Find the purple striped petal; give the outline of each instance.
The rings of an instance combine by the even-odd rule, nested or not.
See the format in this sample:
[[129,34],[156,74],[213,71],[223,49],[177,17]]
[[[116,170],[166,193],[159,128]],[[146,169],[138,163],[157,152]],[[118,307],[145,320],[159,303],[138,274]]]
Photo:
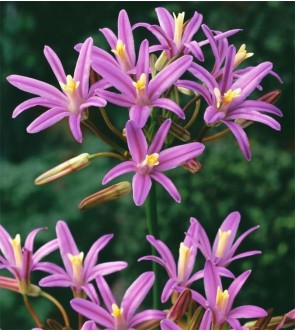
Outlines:
[[97,240],[94,243],[89,250],[85,258],[83,266],[84,266],[84,273],[86,279],[87,277],[87,276],[91,269],[93,268],[97,261],[99,252],[106,246],[113,237],[113,234],[109,234],[101,237]]
[[137,170],[133,161],[125,161],[127,162],[123,162],[111,169],[104,177],[102,181],[103,186],[104,185],[113,179],[123,174],[130,172],[134,172]]
[[229,297],[228,305],[227,307],[229,310],[232,306],[235,299],[235,298],[246,281],[251,273],[251,270],[247,270],[249,271],[246,271],[236,278],[231,284],[228,289]]
[[87,285],[83,286],[82,287],[83,291],[85,292],[87,296],[90,300],[92,302],[98,305],[100,304],[99,298],[96,290],[93,284],[89,283]]
[[203,62],[205,60],[204,55],[198,42],[196,41],[192,41],[192,42],[184,44],[187,49],[186,52],[187,53],[191,52],[193,56],[195,56],[196,57],[198,61]]
[[181,165],[188,160],[192,159],[200,155],[204,151],[205,147],[202,143],[189,143],[183,145],[177,146],[164,150],[159,153],[159,165],[154,167],[154,171],[159,172],[165,171],[176,167]]
[[53,86],[38,80],[31,78],[23,76],[17,75],[11,75],[7,77],[8,82],[16,87],[21,90],[30,93],[35,94],[57,103],[62,106],[67,106],[68,102],[68,98],[61,92]]
[[210,330],[213,320],[213,315],[211,310],[209,309],[207,309],[202,319],[201,323],[199,327],[199,330]]
[[116,46],[118,38],[116,36],[109,28],[102,28],[104,29],[99,29],[99,30],[104,36],[108,42],[110,46],[112,49],[116,49]]
[[110,64],[119,68],[119,66],[115,59],[107,52],[95,46],[93,46],[92,51],[92,58],[91,67],[96,71],[97,66],[99,69],[99,65],[102,60]]
[[148,94],[151,101],[159,98],[159,96],[175,83],[184,73],[190,66],[192,62],[193,58],[191,56],[185,55],[170,64],[157,74],[150,82],[148,88]]
[[81,126],[81,113],[77,114],[74,114],[69,116],[69,126],[72,134],[74,138],[77,142],[82,143],[82,139],[83,139],[82,135]]
[[126,125],[126,132],[128,147],[133,160],[137,164],[145,160],[145,158],[147,154],[148,149],[147,142],[142,130],[140,128],[136,123],[132,121],[128,121]]
[[129,107],[133,105],[134,104],[134,100],[128,96],[112,92],[104,90],[98,89],[97,88],[96,92],[99,96],[103,98],[109,102],[116,105],[124,107]]
[[150,321],[155,321],[164,319],[166,317],[166,313],[164,311],[149,309],[151,310],[145,310],[135,315],[134,316],[131,320],[129,324],[129,327],[134,327],[135,329],[137,325],[143,322]]
[[236,319],[229,317],[225,320],[229,323],[228,324],[234,329],[232,330],[243,330],[244,328],[237,319]]
[[34,97],[36,98],[32,98],[18,105],[14,110],[12,115],[12,119],[16,117],[24,111],[30,108],[37,106],[42,106],[51,108],[59,105],[49,100],[42,97]]
[[187,285],[191,285],[194,282],[204,277],[204,270],[201,270],[197,272],[192,275],[187,281]]
[[194,218],[190,218],[199,224],[198,225],[199,234],[198,236],[199,244],[198,246],[202,253],[205,259],[207,260],[212,258],[211,247],[210,242],[206,233],[204,229],[198,220]]
[[159,153],[164,143],[165,139],[166,139],[172,122],[171,119],[166,119],[162,124],[155,135],[152,142],[149,147],[147,153],[148,154]]
[[80,299],[77,298],[72,300],[71,299],[70,303],[73,309],[84,316],[109,329],[114,329],[114,318],[104,309],[98,305],[87,300],[79,298]]
[[174,279],[170,278],[166,283],[162,292],[161,297],[161,302],[164,303],[168,301],[172,294],[174,290],[174,287],[179,283]]
[[118,40],[122,40],[125,45],[127,53],[131,61],[132,65],[136,64],[135,63],[135,56],[134,41],[133,34],[129,19],[126,11],[125,10],[121,10],[118,17]]
[[220,91],[222,95],[229,90],[232,85],[233,81],[233,77],[234,61],[236,53],[236,49],[235,48],[232,44],[228,49],[223,70],[223,74],[219,83],[220,89]]
[[232,122],[228,121],[222,121],[231,131],[236,138],[242,152],[245,158],[249,161],[251,160],[251,154],[250,145],[246,134],[240,125],[237,123]]
[[267,316],[267,312],[263,309],[257,306],[249,305],[244,305],[246,306],[241,306],[233,309],[230,313],[230,317],[233,318],[256,318],[263,317]]
[[[190,290],[192,295],[192,299],[198,303],[205,308],[207,307],[208,303],[206,299],[199,293],[191,289]],[[181,287],[183,288],[177,291],[183,291],[184,289],[184,287]]]
[[27,128],[27,132],[30,133],[36,133],[41,131],[53,125],[61,120],[66,117],[70,115],[70,114],[65,108],[59,107],[55,107],[45,112],[35,119]]
[[102,107],[106,106],[107,103],[105,99],[95,96],[94,96],[87,98],[86,102],[80,105],[80,110],[82,111],[87,108],[91,106]]
[[34,254],[32,260],[33,258],[33,262],[36,263],[40,261],[41,259],[57,249],[58,249],[59,246],[57,238],[48,242],[37,250]]
[[151,176],[138,173],[136,173],[133,178],[132,183],[133,193],[133,197],[134,201],[137,206],[142,206],[145,201],[152,185],[152,182],[150,177]]
[[166,9],[162,7],[159,7],[155,9],[160,26],[165,33],[172,39],[174,38],[174,20],[172,16],[167,9]]
[[162,320],[160,324],[161,328],[161,330],[182,330],[177,324],[170,320],[166,319],[165,319],[163,320]]
[[199,29],[202,22],[203,16],[197,12],[196,13],[195,11],[193,16],[188,22],[183,33],[182,40],[183,43],[189,43],[192,39],[194,35]]
[[208,105],[212,104],[213,103],[212,98],[207,88],[198,83],[186,80],[178,80],[175,85],[181,87],[186,88],[192,91],[194,91],[198,93],[202,96],[203,96]]
[[28,250],[25,248],[23,248],[22,255],[22,260],[21,275],[21,279],[24,280],[29,280],[32,269],[33,262],[32,261],[32,252]]
[[263,101],[257,100],[245,100],[244,102],[238,105],[238,108],[249,109],[249,108],[257,111],[269,113],[274,114],[281,117],[283,115],[280,109],[274,105]]
[[151,178],[152,178],[163,186],[169,194],[176,202],[180,203],[181,199],[181,197],[176,187],[172,181],[166,176],[163,174],[159,172],[154,172],[150,174]]
[[[35,265],[33,269],[33,270],[37,270],[45,272],[52,274],[55,274],[67,276],[66,272],[59,266],[53,263],[47,262],[40,262],[36,264]],[[68,278],[69,280],[69,277]]]
[[81,328],[81,330],[98,330],[98,329],[96,325],[93,321],[89,321],[85,322]]
[[220,67],[222,61],[216,40],[213,35],[212,31],[210,29],[207,25],[203,24],[202,27],[202,29],[207,38],[207,41],[202,43],[201,41],[199,44],[200,47],[204,45],[209,42],[211,48],[214,56],[215,61],[214,68],[215,69]]
[[133,105],[130,109],[129,114],[129,118],[141,128],[143,128],[145,125],[149,117],[151,112],[151,108],[150,106],[138,105]]
[[185,115],[181,107],[173,101],[167,98],[159,98],[151,102],[151,106],[163,108],[171,111],[176,114],[176,115],[182,119],[186,118],[185,117]]
[[66,269],[69,275],[72,275],[72,265],[68,257],[68,253],[74,256],[78,255],[80,253],[77,247],[74,239],[72,235],[66,222],[62,221],[58,221],[56,225],[56,231],[57,237],[59,244],[61,257],[65,266]]
[[106,281],[103,276],[98,275],[96,278],[96,283],[99,291],[107,309],[110,312],[112,312],[112,305],[117,303]]
[[201,66],[193,62],[188,70],[189,71],[197,78],[206,85],[209,90],[209,91],[213,91],[215,87],[218,87],[218,85],[216,81],[212,75],[205,69]]
[[15,261],[14,252],[11,242],[11,237],[7,231],[6,231],[2,225],[0,225],[0,248],[4,256],[11,265],[15,265]]
[[146,28],[161,42],[159,43],[163,46],[166,51],[168,58],[172,58],[174,54],[175,55],[176,55],[178,50],[172,38],[167,35],[164,30],[160,29],[162,28],[156,25],[150,25]]
[[217,290],[219,286],[222,289],[221,281],[215,267],[211,261],[206,261],[204,271],[204,284],[206,297],[209,303],[210,307],[215,308]]
[[242,258],[247,257],[254,255],[261,254],[262,252],[258,250],[254,250],[252,251],[248,251],[237,255],[228,260],[228,263],[230,263],[235,260]]
[[66,275],[60,275],[56,274],[54,275],[48,276],[40,280],[39,284],[42,287],[68,287],[72,286],[72,280]]
[[127,290],[124,296],[120,307],[124,309],[123,314],[127,321],[130,321],[133,316],[135,312],[142,302],[151,288],[155,280],[155,276],[153,272],[145,272],[138,277]]
[[59,83],[67,84],[66,83],[66,75],[62,64],[59,58],[55,52],[48,46],[45,46],[44,49],[44,54],[56,78]]
[[90,65],[92,52],[93,40],[90,36],[84,43],[80,51],[78,59],[76,65],[74,75],[74,79],[76,82],[80,82],[78,89],[79,93],[82,98],[82,99],[86,99],[88,94],[89,86]]
[[139,80],[142,73],[143,75],[143,72],[146,76],[146,85],[148,85],[149,71],[149,45],[148,40],[145,39],[141,44],[140,47],[139,51],[138,60],[136,67],[136,80]]
[[208,107],[207,107],[204,114],[204,118],[205,122],[209,125],[213,124],[218,123],[224,119],[226,118],[226,116],[225,112],[221,111],[220,111],[214,106],[210,106]]
[[146,256],[144,256],[138,259],[138,261],[142,261],[147,260],[155,262],[162,266],[167,272],[170,276],[170,272],[167,267],[167,263],[162,259],[156,256],[148,255]]
[[25,248],[30,251],[33,252],[33,248],[35,237],[38,233],[38,232],[42,230],[46,230],[48,228],[40,228],[42,227],[35,229],[29,233],[24,244],[24,248]]
[[87,276],[87,280],[86,281],[87,283],[91,281],[97,277],[99,275],[106,275],[119,271],[126,268],[128,264],[126,262],[122,261],[116,261],[112,262],[102,263],[97,265],[90,270]]

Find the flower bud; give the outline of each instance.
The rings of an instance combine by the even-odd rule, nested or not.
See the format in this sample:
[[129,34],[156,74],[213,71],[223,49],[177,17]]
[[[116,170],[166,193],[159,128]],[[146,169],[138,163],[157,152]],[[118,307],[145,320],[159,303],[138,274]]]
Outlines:
[[167,315],[167,319],[174,321],[176,321],[182,317],[185,313],[190,303],[192,297],[190,289],[187,288],[180,294],[176,301],[173,305],[169,311]]
[[157,71],[161,71],[167,64],[168,63],[168,59],[165,51],[163,51],[157,60],[155,64],[155,68]]
[[272,104],[276,103],[280,96],[282,91],[280,89],[276,89],[269,92],[259,98],[258,99],[258,100],[266,102]]
[[35,184],[38,185],[46,184],[66,175],[80,170],[89,165],[90,163],[89,158],[88,160],[89,155],[88,153],[84,153],[71,159],[55,167],[44,173],[35,179]]
[[80,210],[84,210],[95,207],[96,206],[117,199],[130,193],[132,187],[130,182],[126,181],[119,183],[111,186],[105,189],[99,191],[85,198],[79,203],[78,207]]
[[[172,121],[171,126],[169,132],[169,134],[173,135],[175,137],[180,140],[184,142],[186,142],[190,140],[190,135],[189,131],[184,128],[181,126],[173,122]],[[160,122],[163,123],[166,119],[162,117],[160,117]]]
[[186,95],[191,96],[189,95],[193,95],[193,91],[190,90],[186,88],[181,87],[177,87],[178,91],[183,94]]
[[195,159],[191,159],[191,160],[186,161],[182,166],[186,169],[191,173],[194,174],[198,172],[199,172],[202,167],[202,165],[199,161]]

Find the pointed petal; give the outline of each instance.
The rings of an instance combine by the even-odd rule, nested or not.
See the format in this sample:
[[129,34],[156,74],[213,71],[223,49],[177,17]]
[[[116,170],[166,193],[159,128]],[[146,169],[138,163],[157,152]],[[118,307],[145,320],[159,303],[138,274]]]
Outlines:
[[96,279],[96,283],[99,291],[107,309],[110,312],[112,312],[112,305],[116,303],[116,301],[106,281],[103,276],[99,275],[98,275]]
[[209,42],[211,48],[215,59],[214,59],[215,61],[214,68],[219,68],[221,64],[222,60],[222,59],[219,52],[217,43],[214,37],[212,32],[208,26],[204,24],[202,25],[202,29],[207,38],[207,41],[202,43],[203,42],[199,43],[199,45],[200,47]]
[[125,161],[127,162],[123,162],[111,169],[104,177],[102,181],[103,186],[104,185],[113,179],[123,174],[130,172],[134,172],[137,170],[133,161]]
[[207,125],[218,123],[224,119],[226,118],[225,112],[220,111],[216,108],[215,104],[214,106],[210,106],[206,108],[204,115],[204,119]]
[[150,177],[151,176],[138,173],[136,173],[133,178],[132,183],[133,193],[133,197],[134,201],[137,206],[142,206],[145,201],[152,185],[152,182]]
[[14,251],[12,245],[11,240],[12,240],[10,235],[9,234],[1,224],[0,226],[0,249],[4,256],[11,265],[15,265]]
[[218,287],[220,287],[222,291],[222,286],[220,278],[215,267],[211,261],[206,261],[204,271],[204,285],[205,289],[206,297],[209,303],[210,307],[214,308],[215,306],[216,300],[216,296]]
[[[33,269],[33,270],[37,270],[49,273],[55,275],[55,274],[67,276],[67,275],[64,269],[63,269],[59,266],[53,263],[47,262],[40,262],[36,264],[35,265]],[[68,278],[69,280],[69,277]]]
[[198,42],[196,41],[191,41],[190,43],[186,43],[184,44],[187,49],[186,52],[187,53],[191,52],[192,55],[195,56],[198,61],[203,62],[205,60],[204,55]]
[[35,79],[23,76],[17,75],[11,75],[7,77],[8,82],[16,87],[21,90],[30,93],[35,94],[57,103],[62,106],[67,106],[67,97],[60,91],[51,85]]
[[192,39],[195,34],[199,29],[202,22],[203,16],[197,12],[194,12],[194,13],[193,17],[189,20],[183,33],[182,40],[183,43],[189,43]]
[[45,112],[35,119],[27,128],[27,132],[30,133],[36,133],[41,131],[53,125],[61,120],[65,117],[70,115],[70,113],[64,108],[59,107],[55,107]]
[[112,49],[116,49],[117,40],[118,40],[115,34],[108,28],[102,28],[104,29],[99,29],[99,30],[104,36],[107,40],[111,48]]
[[151,178],[160,183],[166,190],[169,194],[176,202],[180,203],[181,199],[181,197],[176,187],[172,181],[166,176],[163,174],[159,172],[154,172],[150,174]]
[[221,80],[219,84],[220,88],[220,91],[222,95],[230,89],[232,85],[233,81],[234,57],[235,59],[236,50],[235,48],[232,44],[228,49],[223,70],[223,74],[221,78]]
[[111,65],[115,66],[119,68],[119,66],[114,57],[104,50],[98,47],[94,46],[93,45],[92,52],[92,59],[91,66],[96,72],[97,66],[99,69],[99,64],[101,60],[102,59]]
[[87,108],[91,106],[102,107],[106,106],[107,103],[105,99],[96,96],[92,96],[87,99],[85,103],[81,104],[80,109],[82,111]]
[[208,303],[206,299],[199,293],[191,289],[190,290],[192,295],[192,299],[198,303],[205,308],[207,307]]
[[238,108],[249,109],[255,110],[257,111],[269,113],[274,114],[281,117],[283,115],[280,109],[274,105],[263,101],[255,100],[245,100],[244,102],[238,105]]
[[155,276],[153,272],[145,272],[138,277],[127,290],[123,298],[121,305],[124,311],[124,316],[128,322],[133,316],[135,312],[142,302],[151,288],[155,280]]
[[91,269],[93,268],[97,261],[99,252],[106,246],[113,237],[113,234],[108,234],[101,237],[97,240],[94,243],[89,250],[85,258],[84,263],[84,274],[87,279],[87,276]]
[[33,248],[35,237],[38,233],[38,232],[42,230],[46,230],[46,228],[40,228],[42,227],[35,229],[29,233],[24,244],[24,248],[25,248],[30,251],[33,252]]
[[95,321],[86,321],[81,328],[81,330],[98,330],[98,329],[95,323],[93,322]]
[[83,139],[82,135],[81,126],[81,113],[77,114],[71,115],[69,117],[69,126],[72,134],[74,138],[77,142],[82,143],[82,139]]
[[183,164],[188,160],[192,159],[200,155],[204,151],[205,147],[203,144],[195,142],[197,143],[190,143],[182,145],[169,148],[160,152],[159,157],[159,165],[155,166],[154,169],[156,172],[160,172],[172,169]]
[[80,253],[77,247],[74,239],[72,235],[66,222],[60,220],[60,221],[57,222],[56,227],[56,232],[60,250],[61,257],[63,261],[65,267],[69,275],[72,275],[72,265],[68,257],[68,253],[74,256],[78,255]]
[[71,299],[70,303],[73,309],[84,316],[109,329],[114,329],[114,320],[112,316],[104,309],[98,305],[87,300],[79,298],[77,298],[72,300]]
[[133,100],[129,97],[128,96],[112,92],[100,89],[97,89],[96,92],[97,96],[98,95],[109,102],[116,105],[124,107],[129,107],[133,105],[134,104]]
[[42,287],[68,287],[72,286],[72,281],[69,277],[68,275],[62,275],[57,274],[49,276],[48,276],[40,280],[39,285]]
[[158,130],[153,139],[153,140],[148,149],[147,154],[159,153],[162,147],[167,136],[172,122],[171,119],[168,119],[164,121]]
[[83,286],[82,287],[83,291],[85,292],[87,296],[90,300],[92,302],[98,305],[100,304],[99,298],[96,290],[93,284],[89,283],[87,285]]
[[168,301],[172,294],[174,290],[175,285],[179,284],[178,283],[177,281],[171,278],[166,282],[166,283],[162,292],[161,298],[161,302],[164,303]]
[[212,257],[211,248],[210,242],[206,233],[204,229],[198,220],[194,218],[190,218],[192,219],[196,222],[198,223],[198,229],[199,233],[198,238],[199,243],[198,247],[201,251],[203,255],[206,260],[211,260]]
[[228,121],[222,121],[231,131],[236,138],[242,152],[245,158],[249,161],[251,160],[251,154],[250,145],[247,136],[245,132],[239,124],[237,123],[232,122]]
[[146,76],[146,85],[148,85],[149,71],[149,45],[148,40],[145,39],[141,44],[140,46],[137,64],[136,67],[136,80],[139,80],[142,73],[143,75],[143,72]]
[[179,80],[174,84],[177,86],[185,88],[198,93],[202,96],[203,96],[207,104],[209,105],[213,103],[212,98],[207,88],[206,88],[200,84],[192,81],[186,80]]
[[155,9],[160,26],[167,35],[172,39],[174,38],[174,21],[173,17],[169,12],[168,10],[162,7],[159,7]]
[[173,57],[173,56],[177,54],[178,50],[173,40],[173,37],[171,37],[160,27],[156,25],[150,25],[146,28],[159,40],[160,43],[166,51],[166,53],[169,59]]
[[167,98],[157,98],[159,99],[155,99],[151,104],[153,105],[151,106],[163,108],[171,111],[181,118],[182,119],[186,118],[185,117],[185,115],[181,107],[173,101]]
[[59,83],[67,84],[66,83],[66,75],[62,64],[59,58],[55,52],[48,46],[45,46],[44,49],[44,54],[56,78]]
[[228,323],[233,329],[234,330],[243,330],[243,327],[238,320],[239,319],[233,319],[235,318],[228,317],[226,320]]
[[131,320],[129,325],[132,327],[136,328],[137,325],[143,322],[150,321],[159,321],[165,318],[166,317],[166,313],[164,311],[149,309],[151,310],[145,310],[135,315],[134,316]]
[[192,62],[193,58],[187,55],[185,55],[170,64],[157,74],[150,82],[148,88],[148,94],[151,101],[153,101],[158,98],[165,91],[177,81],[184,73],[190,66]]
[[133,65],[135,64],[135,56],[134,41],[132,29],[130,23],[127,12],[125,10],[121,10],[118,17],[118,39],[122,40],[125,45],[127,53]]
[[261,254],[262,252],[258,250],[254,250],[252,251],[248,251],[237,255],[232,257],[232,258],[228,260],[228,263],[230,263],[235,260],[242,258],[247,257],[254,255]]
[[18,105],[14,110],[12,115],[12,119],[16,117],[24,111],[30,108],[37,106],[42,106],[46,107],[51,108],[55,106],[59,106],[57,104],[45,98],[41,97],[34,97],[36,98],[32,98]]
[[249,305],[244,305],[246,306],[241,306],[234,309],[230,312],[230,317],[233,318],[256,318],[263,317],[267,316],[267,312],[263,309],[257,306]]
[[126,125],[126,132],[128,147],[131,155],[135,163],[137,164],[141,162],[145,159],[147,152],[148,148],[147,146],[147,142],[142,130],[140,128],[136,123],[132,121],[128,121]]
[[96,278],[99,275],[108,275],[126,268],[127,267],[127,263],[123,261],[113,261],[115,262],[111,262],[103,263],[99,264],[92,268],[88,273],[87,278],[87,282],[89,282]]
[[204,270],[201,270],[195,273],[188,279],[187,284],[190,285],[194,282],[204,277]]
[[203,83],[206,85],[209,90],[209,91],[213,91],[215,87],[218,87],[218,85],[216,81],[212,75],[205,69],[201,66],[195,63],[192,63],[188,71],[190,72]]
[[147,260],[155,262],[162,266],[165,270],[166,268],[166,270],[169,275],[169,271],[167,269],[167,263],[162,259],[156,256],[150,255],[146,255],[148,256],[144,256],[138,259],[138,261],[142,261]]
[[74,79],[76,82],[80,82],[79,86],[78,87],[78,91],[82,99],[86,99],[88,94],[89,86],[90,65],[92,52],[93,40],[90,36],[83,44],[83,45],[80,51],[78,59],[76,65],[74,75]]
[[166,319],[165,319],[163,320],[162,320],[160,324],[161,328],[161,330],[182,330],[177,324],[170,320]]
[[202,319],[201,323],[199,327],[199,330],[210,330],[213,320],[213,315],[211,310],[209,309],[207,309]]
[[235,298],[246,281],[251,273],[251,271],[249,270],[247,271],[246,271],[236,278],[231,284],[228,289],[229,297],[229,299],[227,308],[231,308],[235,299]]
[[48,242],[44,245],[39,248],[34,254],[32,259],[33,259],[34,264],[40,261],[41,259],[57,249],[58,249],[59,246],[57,238]]
[[130,119],[131,120],[139,126],[139,128],[143,128],[145,125],[150,115],[151,111],[151,107],[142,105],[133,105],[130,109],[129,113],[129,117]]

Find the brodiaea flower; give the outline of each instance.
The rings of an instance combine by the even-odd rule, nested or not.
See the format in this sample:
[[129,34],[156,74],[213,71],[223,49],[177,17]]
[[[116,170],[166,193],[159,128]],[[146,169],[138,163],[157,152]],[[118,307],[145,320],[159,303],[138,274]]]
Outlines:
[[139,206],[143,204],[148,194],[152,184],[152,179],[160,183],[165,188],[175,201],[180,202],[180,195],[172,181],[161,172],[169,170],[181,165],[185,162],[200,155],[204,149],[204,145],[199,143],[191,143],[169,148],[160,152],[171,125],[171,120],[167,119],[160,127],[149,147],[148,147],[146,139],[142,131],[138,125],[131,120],[126,123],[126,131],[127,141],[132,160],[124,162],[116,166],[107,173],[103,179],[102,183],[105,184],[117,177],[125,173],[132,172],[136,172],[132,182],[134,203]]
[[20,104],[13,112],[13,118],[17,116],[24,111],[28,109],[39,105],[49,109],[30,124],[27,129],[27,133],[36,133],[53,125],[62,119],[68,116],[70,129],[76,141],[82,143],[82,135],[80,123],[86,115],[86,111],[89,106],[94,106],[101,107],[106,105],[106,100],[94,95],[95,89],[101,86],[99,82],[94,86],[89,89],[89,78],[91,57],[93,41],[92,38],[88,38],[84,43],[81,49],[73,77],[69,75],[67,77],[60,60],[54,51],[49,47],[45,45],[44,52],[45,56],[49,64],[61,87],[62,92],[53,86],[38,80],[32,78],[16,75],[7,76],[7,80],[12,84],[21,90],[40,96],[28,100]]
[[0,269],[6,269],[14,275],[17,284],[12,280],[8,280],[11,278],[3,278],[3,285],[4,287],[18,291],[23,294],[27,294],[34,293],[34,287],[30,284],[31,271],[38,270],[41,265],[47,263],[38,263],[41,259],[58,248],[58,242],[56,239],[49,242],[41,247],[33,254],[33,248],[35,237],[40,230],[44,230],[44,228],[37,228],[30,232],[26,239],[24,246],[21,248],[21,239],[19,234],[13,239],[5,229],[0,224],[0,247],[2,254],[0,257]]
[[103,277],[99,277],[96,279],[98,288],[107,310],[106,310],[97,303],[82,299],[75,299],[71,301],[71,307],[84,316],[94,321],[99,325],[111,330],[142,329],[149,327],[154,327],[158,325],[158,322],[166,317],[166,313],[159,310],[146,310],[136,314],[136,311],[150,290],[154,282],[155,277],[153,272],[146,272],[139,276],[126,291],[120,306],[119,307],[108,285]]
[[128,263],[119,261],[104,263],[95,265],[100,251],[106,246],[113,236],[112,234],[105,235],[99,238],[91,247],[84,260],[84,253],[79,251],[68,227],[64,221],[57,221],[56,230],[61,255],[65,268],[65,270],[53,263],[40,263],[40,269],[51,274],[40,281],[40,286],[51,287],[71,287],[75,295],[79,295],[83,289],[89,296],[93,289],[89,283],[99,275],[106,275],[126,268],[127,264]]

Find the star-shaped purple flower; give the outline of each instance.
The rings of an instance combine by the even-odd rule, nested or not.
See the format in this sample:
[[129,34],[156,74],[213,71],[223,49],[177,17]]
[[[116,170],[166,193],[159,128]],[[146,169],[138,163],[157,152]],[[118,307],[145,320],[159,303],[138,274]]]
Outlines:
[[181,198],[179,193],[172,181],[161,172],[169,170],[181,165],[185,162],[200,155],[205,148],[203,144],[199,143],[190,143],[169,148],[165,150],[161,151],[163,145],[171,125],[171,120],[167,119],[161,126],[155,136],[149,147],[146,139],[140,127],[134,122],[129,120],[126,125],[126,131],[127,141],[132,160],[123,162],[112,169],[104,176],[102,183],[105,184],[117,177],[128,172],[135,172],[132,182],[134,203],[140,207],[144,202],[150,190],[152,183],[152,179],[158,182],[163,186],[176,202],[180,202]]
[[61,87],[62,92],[53,86],[38,80],[32,78],[16,75],[7,76],[7,80],[12,84],[21,90],[40,96],[28,100],[20,104],[13,112],[13,119],[24,111],[32,107],[42,106],[50,109],[41,115],[30,124],[27,129],[27,133],[37,133],[53,125],[62,119],[68,116],[70,129],[76,141],[82,143],[82,135],[80,123],[86,115],[86,111],[89,106],[93,106],[102,107],[106,105],[106,101],[95,95],[95,89],[101,86],[99,82],[89,89],[89,79],[91,58],[93,41],[92,38],[88,38],[84,43],[81,49],[75,69],[74,76],[66,75],[60,60],[54,51],[46,45],[44,49],[44,54],[51,68]]

